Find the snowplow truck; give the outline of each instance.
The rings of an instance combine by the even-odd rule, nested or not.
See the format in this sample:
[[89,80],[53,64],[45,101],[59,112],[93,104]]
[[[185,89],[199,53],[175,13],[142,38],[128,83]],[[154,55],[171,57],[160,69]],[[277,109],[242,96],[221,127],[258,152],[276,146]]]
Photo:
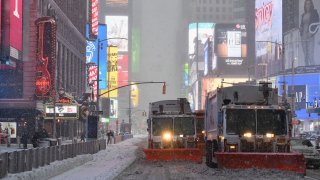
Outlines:
[[198,162],[200,163],[202,160],[201,152],[196,146],[196,140],[197,136],[196,129],[196,122],[195,117],[192,112],[189,103],[185,98],[174,100],[165,100],[161,101],[153,102],[149,104],[149,113],[147,121],[148,127],[148,149],[143,149],[147,160],[151,160],[155,161],[160,160],[188,160]]
[[289,128],[291,116],[291,112],[286,103],[278,103],[278,89],[272,87],[270,82],[261,82],[258,84],[235,84],[230,87],[222,87],[208,93],[206,98],[205,117],[205,134],[206,164],[210,167],[216,167],[230,169],[241,169],[252,168],[275,169],[283,171],[292,171],[304,175],[306,171],[305,161],[303,155],[298,153],[290,153],[290,135]]

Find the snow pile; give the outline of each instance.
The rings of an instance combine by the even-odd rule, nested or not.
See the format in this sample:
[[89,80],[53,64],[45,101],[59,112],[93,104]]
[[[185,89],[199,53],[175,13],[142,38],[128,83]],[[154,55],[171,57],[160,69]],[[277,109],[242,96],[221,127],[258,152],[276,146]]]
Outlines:
[[47,179],[53,177],[55,177],[51,179],[66,179],[70,180],[75,179],[112,179],[122,172],[126,167],[133,163],[136,158],[136,152],[137,146],[136,144],[144,140],[145,140],[146,136],[135,136],[135,137],[122,142],[118,144],[114,144],[107,146],[106,150],[101,151],[96,154],[92,155],[83,155],[61,161],[57,161],[50,164],[50,165],[39,168],[32,171],[15,174],[10,174],[4,179],[21,179],[28,180]]

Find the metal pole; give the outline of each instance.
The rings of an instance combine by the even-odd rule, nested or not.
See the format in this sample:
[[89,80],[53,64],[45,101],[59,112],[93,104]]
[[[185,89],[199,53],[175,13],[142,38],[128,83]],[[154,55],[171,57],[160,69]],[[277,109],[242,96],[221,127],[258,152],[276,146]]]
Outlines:
[[131,109],[131,87],[129,90],[129,119],[130,129],[130,133],[131,135],[132,122]]
[[[292,61],[292,83],[291,90],[292,98],[291,96],[292,100],[291,100],[292,102],[292,117],[295,118],[295,100],[294,85],[294,58]],[[293,137],[295,137],[295,127],[293,127]]]
[[[53,110],[54,108],[53,113],[53,138],[56,138],[56,113],[55,109],[56,105],[55,88],[53,91],[53,96],[52,94],[53,98],[52,96],[53,100]],[[44,128],[43,126],[42,128]]]
[[100,82],[99,80],[100,76],[99,78],[100,70],[100,66],[99,68],[100,64],[100,41],[98,38],[98,45],[97,60],[97,101],[96,99],[97,103],[97,111],[101,110],[100,109],[99,104],[99,84]]

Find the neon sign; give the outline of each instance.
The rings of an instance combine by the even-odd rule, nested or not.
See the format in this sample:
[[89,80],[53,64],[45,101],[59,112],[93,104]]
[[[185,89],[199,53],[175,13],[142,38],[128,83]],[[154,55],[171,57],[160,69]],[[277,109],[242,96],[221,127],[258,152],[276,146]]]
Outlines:
[[37,50],[36,73],[36,78],[35,82],[36,88],[35,93],[37,97],[41,99],[49,97],[52,89],[55,85],[54,84],[54,80],[52,80],[52,77],[55,77],[55,71],[56,37],[56,24],[54,19],[50,17],[43,17],[36,20],[37,30]]

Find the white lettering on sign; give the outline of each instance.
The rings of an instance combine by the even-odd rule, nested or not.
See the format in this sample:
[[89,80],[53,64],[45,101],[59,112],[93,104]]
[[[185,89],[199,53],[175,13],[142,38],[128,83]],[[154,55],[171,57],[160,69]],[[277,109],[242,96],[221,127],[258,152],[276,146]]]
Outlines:
[[226,59],[226,64],[229,65],[242,65],[243,61],[243,59]]
[[15,0],[15,9],[13,13],[13,15],[17,17],[17,18],[21,18],[20,17],[18,10],[18,0]]

